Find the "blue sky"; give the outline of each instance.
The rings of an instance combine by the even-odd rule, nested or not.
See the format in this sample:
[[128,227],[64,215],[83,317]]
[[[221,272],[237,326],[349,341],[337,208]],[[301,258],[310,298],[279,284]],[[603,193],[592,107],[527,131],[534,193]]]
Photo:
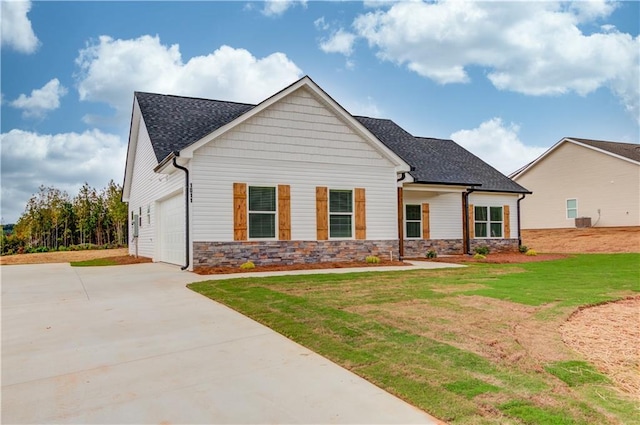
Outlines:
[[640,2],[586,2],[447,2],[314,2],[308,1],[234,2],[19,2],[2,0],[1,94],[2,223],[16,222],[27,201],[40,185],[53,185],[74,195],[83,181],[101,189],[112,179],[122,182],[134,90],[257,103],[307,74],[352,114],[390,118],[416,136],[451,138],[506,174],[527,163],[565,136],[638,143],[640,130],[640,66]]

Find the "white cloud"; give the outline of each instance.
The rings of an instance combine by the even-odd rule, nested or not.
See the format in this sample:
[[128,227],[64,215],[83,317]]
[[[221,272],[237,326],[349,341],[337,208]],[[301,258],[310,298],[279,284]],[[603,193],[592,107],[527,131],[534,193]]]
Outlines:
[[23,110],[23,117],[42,117],[48,112],[59,108],[60,104],[60,98],[67,94],[67,89],[61,85],[58,79],[54,78],[47,83],[41,88],[32,90],[31,95],[29,96],[22,94],[16,99],[9,104],[14,107]]
[[1,15],[1,19],[0,23],[1,33],[1,46],[11,48],[19,52],[29,54],[35,52],[39,44],[39,40],[34,33],[30,21],[27,16],[31,8],[31,1],[0,1]]
[[366,101],[358,100],[351,100],[347,99],[344,104],[345,109],[349,111],[352,115],[357,116],[380,117],[384,114],[382,110],[371,96],[367,96]]
[[282,53],[274,53],[263,58],[256,58],[247,50],[223,46],[209,55],[193,57],[184,64],[178,44],[168,46],[161,44],[159,37],[144,36],[136,39],[121,40],[102,35],[97,43],[91,44],[81,51],[76,61],[81,71],[76,75],[78,89],[81,100],[107,103],[121,113],[130,113],[134,90],[253,103],[259,102],[296,80],[302,75],[302,71]]
[[0,140],[2,159],[2,184],[1,188],[2,210],[2,217],[5,223],[15,222],[24,211],[26,203],[33,193],[37,193],[39,185],[54,186],[73,195],[85,181],[99,189],[107,185],[110,178],[119,183],[123,177],[126,154],[126,144],[117,136],[94,130],[81,133],[68,133],[49,135],[14,129],[6,133],[0,134]]
[[349,57],[353,51],[353,47],[356,37],[355,35],[346,31],[339,29],[332,34],[328,39],[321,41],[320,45],[320,49],[326,53],[339,53]]
[[412,2],[398,2],[387,10],[376,10],[356,17],[353,24],[356,35],[367,40],[371,48],[377,50],[378,58],[401,65],[441,84],[470,82],[468,67],[486,68],[486,75],[496,88],[531,95],[556,95],[573,92],[584,96],[602,87],[607,87],[616,95],[633,116],[640,117],[639,61],[640,57],[640,38],[606,28],[600,33],[584,34],[578,25],[607,17],[616,7],[608,2],[503,2],[443,1],[434,3]]
[[266,0],[264,6],[262,13],[267,16],[279,16],[283,14],[290,8],[297,4],[301,5],[306,8],[307,0]]
[[326,23],[325,20],[324,16],[319,18],[314,21],[314,27],[318,30],[328,30],[329,28],[329,24]]
[[506,175],[514,171],[533,160],[545,152],[547,148],[526,146],[518,137],[519,127],[512,123],[506,126],[500,118],[493,118],[482,123],[477,128],[469,130],[464,129],[451,134],[451,138],[466,149]]

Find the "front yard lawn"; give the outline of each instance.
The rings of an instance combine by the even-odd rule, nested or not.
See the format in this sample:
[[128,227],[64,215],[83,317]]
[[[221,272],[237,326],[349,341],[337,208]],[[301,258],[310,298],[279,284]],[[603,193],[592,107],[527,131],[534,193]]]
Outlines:
[[339,364],[444,421],[455,424],[640,424],[638,398],[623,392],[615,383],[563,342],[559,328],[578,307],[632,296],[640,292],[640,254],[577,255],[558,261],[517,264],[474,264],[467,268],[373,273],[330,274],[234,279],[190,284],[191,289],[229,306]]

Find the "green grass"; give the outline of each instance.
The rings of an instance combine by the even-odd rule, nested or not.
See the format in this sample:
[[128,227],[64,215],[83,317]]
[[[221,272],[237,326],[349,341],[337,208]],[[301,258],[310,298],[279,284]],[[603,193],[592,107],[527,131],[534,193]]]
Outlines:
[[[555,329],[576,307],[625,297],[639,292],[640,254],[617,254],[613,255],[581,255],[560,261],[503,265],[479,264],[460,269],[287,276],[264,278],[250,278],[193,283],[190,288],[235,309],[336,362],[437,417],[453,424],[638,424],[638,405],[614,389],[609,381],[576,353],[563,347],[558,337],[558,357],[569,361],[543,361],[525,355],[516,341],[509,341],[508,335],[513,324],[497,310],[490,309],[513,305],[527,314],[526,321],[544,329]],[[491,344],[501,346],[506,356],[487,355],[493,348]],[[482,328],[482,321],[492,317],[494,328]]]
[[603,375],[597,372],[595,368],[588,363],[583,361],[567,361],[563,362],[558,362],[545,366],[546,371],[554,375],[566,383],[569,387],[575,387],[580,385],[591,384],[609,383],[609,380]]
[[105,266],[110,266],[119,265],[116,261],[110,258],[101,258],[97,259],[87,260],[84,261],[70,262],[71,267],[82,267]]

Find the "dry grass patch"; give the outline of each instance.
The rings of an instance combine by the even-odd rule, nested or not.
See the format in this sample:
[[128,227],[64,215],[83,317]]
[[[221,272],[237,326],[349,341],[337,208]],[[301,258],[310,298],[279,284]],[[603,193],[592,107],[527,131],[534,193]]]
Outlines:
[[101,258],[122,257],[128,257],[128,248],[120,248],[116,249],[96,250],[65,251],[61,251],[42,253],[18,254],[5,256],[0,256],[0,265],[6,265],[33,264],[54,263],[66,263],[92,260]]
[[632,297],[623,300],[580,309],[571,316],[560,328],[563,341],[591,362],[596,365],[599,370],[607,375],[622,389],[640,399],[640,297]]

